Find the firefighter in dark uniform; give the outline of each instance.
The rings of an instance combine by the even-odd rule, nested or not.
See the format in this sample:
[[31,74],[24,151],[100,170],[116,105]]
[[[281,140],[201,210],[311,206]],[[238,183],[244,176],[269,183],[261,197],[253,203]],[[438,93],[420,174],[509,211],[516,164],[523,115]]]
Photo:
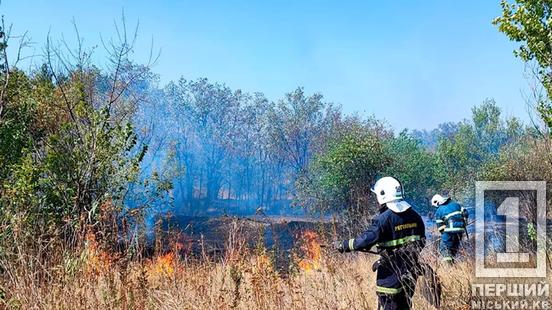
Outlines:
[[435,215],[435,220],[438,230],[441,234],[441,239],[439,247],[439,251],[444,262],[452,264],[458,252],[459,247],[464,231],[465,233],[468,215],[466,210],[458,203],[447,197],[437,194],[433,196],[431,201],[432,205],[437,208]]
[[425,244],[425,227],[422,218],[403,198],[403,190],[399,181],[392,177],[385,177],[378,180],[372,189],[381,207],[380,212],[372,221],[372,225],[359,237],[341,242],[336,242],[335,247],[339,252],[362,251],[370,250],[373,246],[377,246],[378,252],[382,257],[375,263],[373,268],[377,273],[376,291],[378,296],[378,309],[390,310],[397,309],[401,310],[410,309],[412,297],[414,293],[417,277],[418,259],[419,253]]

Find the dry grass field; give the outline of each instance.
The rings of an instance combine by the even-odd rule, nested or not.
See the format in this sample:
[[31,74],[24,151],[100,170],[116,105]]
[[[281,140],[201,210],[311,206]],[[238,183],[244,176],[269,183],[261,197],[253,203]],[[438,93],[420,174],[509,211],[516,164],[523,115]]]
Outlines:
[[[9,309],[376,309],[377,301],[374,290],[375,274],[370,270],[376,255],[357,253],[340,255],[320,246],[317,233],[308,230],[303,237],[304,241],[291,256],[291,264],[285,273],[274,266],[273,254],[262,247],[251,249],[237,232],[228,234],[225,253],[216,258],[206,256],[190,258],[176,253],[180,252],[182,244],[174,244],[171,250],[140,260],[130,259],[102,251],[98,243],[91,237],[79,255],[61,255],[65,258],[57,264],[49,266],[26,265],[24,259],[7,271],[1,283],[3,289],[2,306]],[[452,267],[440,265],[432,255],[426,253],[426,261],[436,268],[443,284],[443,309],[469,309],[470,281],[473,276],[472,264],[467,260]],[[414,302],[414,309],[432,309],[417,292]]]

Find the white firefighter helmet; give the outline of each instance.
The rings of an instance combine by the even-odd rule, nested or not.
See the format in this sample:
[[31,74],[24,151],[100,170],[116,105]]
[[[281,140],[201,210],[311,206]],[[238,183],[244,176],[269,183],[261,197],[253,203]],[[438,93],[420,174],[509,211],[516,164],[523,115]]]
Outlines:
[[443,204],[447,202],[450,198],[449,197],[445,197],[439,194],[436,194],[432,197],[431,202],[432,206],[437,207],[438,207]]
[[406,211],[411,206],[407,202],[403,200],[403,189],[401,183],[396,179],[392,177],[383,177],[376,182],[371,190],[372,192],[376,194],[379,205],[387,204],[385,205],[394,212],[399,213]]

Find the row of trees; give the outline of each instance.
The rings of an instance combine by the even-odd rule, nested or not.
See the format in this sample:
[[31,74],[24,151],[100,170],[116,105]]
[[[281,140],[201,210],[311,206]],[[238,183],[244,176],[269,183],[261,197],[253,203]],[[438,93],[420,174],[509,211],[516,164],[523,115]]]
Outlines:
[[[488,100],[473,108],[471,119],[455,123],[446,123],[431,131],[394,131],[381,120],[343,114],[339,107],[324,101],[321,94],[306,94],[300,87],[272,103],[260,93],[250,94],[202,79],[191,81],[183,79],[161,87],[147,64],[139,65],[131,61],[134,37],[121,30],[114,41],[104,43],[109,58],[103,66],[92,63],[92,51],[84,49],[80,37],[76,49],[64,49],[49,41],[43,66],[30,72],[21,71],[7,60],[8,35],[3,26],[0,32],[0,163],[0,242],[14,246],[20,238],[34,242],[45,236],[81,242],[86,231],[97,229],[111,236],[114,244],[121,238],[120,226],[132,227],[149,207],[164,211],[173,205],[177,212],[196,214],[210,211],[240,213],[262,208],[278,212],[291,204],[321,213],[340,212],[352,219],[360,219],[377,209],[369,188],[379,176],[394,175],[403,181],[408,198],[421,209],[428,207],[428,198],[436,192],[448,192],[460,199],[472,197],[474,179],[550,179],[547,122],[549,96],[540,96],[537,106],[545,125],[526,128],[515,118],[504,119],[496,103]],[[515,6],[504,3],[504,16],[495,21],[510,37],[523,43],[519,54],[525,61],[534,61],[545,90],[550,49],[541,35],[552,33],[546,21],[550,16],[549,4],[541,1],[519,1]],[[100,225],[107,225],[105,219],[116,229],[100,230]]]
[[164,127],[163,138],[169,142],[167,146],[173,157],[173,163],[179,173],[174,180],[174,197],[177,206],[187,213],[205,212],[206,208],[216,208],[230,212],[234,209],[246,209],[287,205],[292,197],[294,180],[306,170],[321,135],[331,127],[332,120],[337,112],[332,106],[323,102],[320,95],[307,96],[300,87],[278,102],[270,102],[260,93],[248,94],[239,90],[233,91],[224,85],[209,82],[206,78],[192,81],[182,79],[175,83],[171,83],[163,89],[162,106],[156,113],[157,125]]
[[[379,176],[390,175],[400,178],[405,188],[407,198],[422,211],[430,211],[429,198],[436,193],[446,193],[464,201],[470,206],[472,202],[474,181],[480,179],[491,179],[499,177],[490,167],[499,162],[504,153],[535,135],[533,131],[524,128],[516,118],[504,119],[494,101],[489,100],[473,108],[472,118],[458,123],[440,126],[438,130],[393,133],[391,129],[372,119],[363,121],[356,119],[350,126],[343,129],[342,133],[331,138],[326,149],[316,154],[307,177],[302,179],[297,190],[297,197],[305,205],[317,210],[330,211],[344,211],[350,221],[363,221],[377,210],[377,204],[370,191],[370,187]],[[347,225],[354,227],[363,227],[363,225]]]
[[524,128],[517,118],[503,119],[496,103],[490,99],[473,108],[473,118],[457,123],[445,123],[431,131],[404,131],[396,133],[382,121],[375,118],[343,115],[339,107],[325,102],[320,94],[307,95],[300,87],[276,102],[269,101],[260,93],[249,94],[203,79],[192,81],[182,79],[155,91],[157,106],[149,112],[157,129],[156,137],[164,141],[159,152],[153,153],[159,170],[168,167],[172,170],[173,196],[177,212],[186,214],[225,213],[250,214],[260,207],[269,212],[289,212],[288,205],[324,213],[338,211],[369,213],[375,210],[369,189],[378,176],[395,175],[401,179],[408,191],[409,199],[423,209],[428,208],[428,198],[436,192],[449,192],[462,198],[473,189],[473,182],[479,175],[484,166],[497,157],[503,148],[537,132]]
[[[159,189],[169,192],[177,212],[189,214],[203,214],[210,209],[216,212],[249,213],[260,207],[276,212],[290,212],[284,208],[291,204],[321,213],[346,211],[356,215],[374,212],[376,208],[368,190],[378,176],[393,175],[401,179],[407,189],[409,199],[422,209],[428,206],[427,199],[435,192],[449,191],[461,194],[467,191],[485,164],[498,157],[501,149],[531,134],[515,118],[502,120],[498,106],[491,100],[473,109],[473,119],[457,123],[444,124],[432,132],[417,131],[396,133],[382,121],[372,117],[344,116],[339,107],[323,101],[321,94],[307,95],[300,87],[277,102],[270,102],[261,93],[249,94],[203,79],[195,81],[180,80],[159,89],[157,79],[146,67],[133,65],[127,61],[119,74],[106,75],[93,66],[76,65],[69,75],[76,80],[67,79],[46,65],[30,75],[14,69],[10,80],[18,85],[29,85],[22,93],[31,98],[10,97],[10,101],[20,103],[45,102],[42,98],[60,97],[51,99],[53,107],[69,92],[69,86],[58,85],[58,77],[89,91],[74,101],[84,106],[77,109],[70,103],[65,110],[40,111],[41,106],[24,114],[14,114],[10,122],[4,122],[2,142],[19,145],[3,147],[4,171],[3,176],[6,181],[4,197],[14,200],[8,193],[24,193],[20,188],[11,188],[17,169],[38,169],[38,157],[24,155],[45,152],[42,148],[28,149],[36,144],[52,147],[60,139],[70,139],[54,149],[60,154],[57,164],[63,166],[73,162],[73,166],[64,167],[65,174],[37,173],[49,182],[53,182],[52,175],[59,177],[56,182],[76,183],[76,195],[63,184],[55,201],[49,203],[63,209],[51,212],[58,215],[75,211],[65,206],[77,200],[79,205],[98,205],[101,196],[120,205],[119,209],[154,206],[166,211],[167,199],[159,195]],[[69,113],[66,119],[70,125],[79,120],[92,127],[77,127],[72,135],[63,131],[67,125],[55,124],[45,137],[29,137],[42,131],[24,127],[26,117],[34,116],[29,122],[43,122],[43,115],[59,121],[61,112]],[[95,165],[112,169],[97,177],[104,181],[101,195],[90,193],[86,186],[97,181],[81,180],[78,170],[88,168],[81,174],[93,178],[98,169]],[[115,75],[125,76],[133,82],[128,82],[119,96],[112,94]],[[72,118],[71,113],[80,109],[92,114]],[[105,149],[111,152],[103,157],[94,153]],[[14,133],[11,124],[16,124],[23,133]],[[11,104],[7,111],[22,111]],[[74,159],[67,155],[81,148]],[[104,130],[114,137],[101,137]],[[80,192],[86,193],[85,201],[81,202]],[[92,159],[99,163],[82,164]],[[116,137],[127,139],[118,144]],[[13,78],[17,74],[27,82]],[[123,182],[116,186],[109,182]]]
[[149,111],[159,129],[158,134],[166,142],[161,153],[172,160],[161,164],[174,166],[173,194],[177,211],[189,214],[205,213],[208,208],[216,212],[249,213],[260,207],[273,212],[290,212],[283,207],[293,202],[297,206],[324,213],[338,211],[371,213],[374,209],[369,189],[377,177],[390,174],[399,177],[407,188],[410,199],[422,209],[427,207],[430,195],[443,190],[461,194],[467,192],[484,165],[497,157],[501,149],[531,134],[516,118],[502,119],[500,110],[494,101],[488,100],[473,109],[472,119],[457,123],[444,124],[430,132],[417,131],[396,133],[382,121],[372,117],[344,116],[340,108],[324,101],[320,94],[306,95],[300,87],[277,102],[270,102],[260,93],[250,94],[202,79],[195,81],[181,80],[176,83],[171,83],[159,92],[159,104],[154,111]]

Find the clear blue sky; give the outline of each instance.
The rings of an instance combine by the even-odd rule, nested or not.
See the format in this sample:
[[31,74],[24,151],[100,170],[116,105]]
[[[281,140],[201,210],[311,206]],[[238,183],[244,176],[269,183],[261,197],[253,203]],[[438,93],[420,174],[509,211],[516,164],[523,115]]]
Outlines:
[[347,113],[358,112],[364,115],[373,114],[388,121],[395,128],[432,128],[444,121],[457,121],[470,116],[470,108],[487,98],[494,98],[508,116],[528,117],[522,93],[528,93],[523,64],[511,54],[514,46],[491,24],[491,20],[500,13],[499,0],[471,1],[277,1],[273,0],[245,1],[184,1],[104,0],[86,1],[52,0],[45,1],[2,0],[0,11],[14,26],[16,32],[29,31],[39,52],[49,29],[53,37],[69,37],[73,34],[71,20],[75,18],[81,34],[89,45],[100,44],[100,33],[105,39],[114,33],[113,23],[121,14],[123,7],[129,24],[140,21],[140,38],[136,57],[143,60],[152,37],[156,47],[161,49],[161,57],[154,69],[164,83],[182,76],[188,79],[203,77],[248,91],[261,91],[274,100],[298,86],[304,86],[307,92],[321,92],[327,100],[341,104]]

